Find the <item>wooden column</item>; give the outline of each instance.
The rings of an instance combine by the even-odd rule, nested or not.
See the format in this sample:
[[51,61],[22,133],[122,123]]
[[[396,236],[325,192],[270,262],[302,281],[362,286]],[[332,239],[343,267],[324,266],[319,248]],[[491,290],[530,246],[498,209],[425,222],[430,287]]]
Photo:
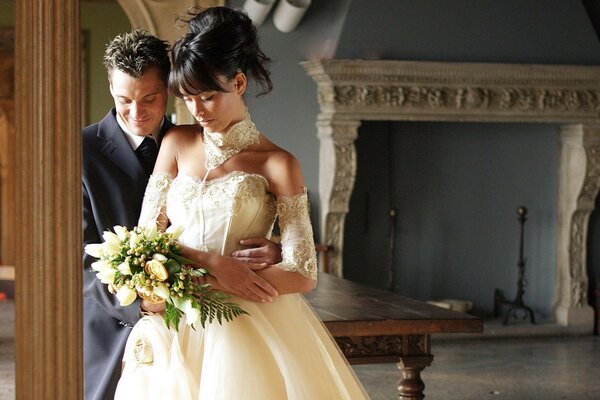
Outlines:
[[79,399],[83,398],[82,361],[82,313],[81,216],[80,137],[81,133],[80,80],[80,23],[78,0],[20,0],[15,2],[16,10],[16,99],[15,159],[16,175],[16,237],[15,260],[16,282],[16,399]]

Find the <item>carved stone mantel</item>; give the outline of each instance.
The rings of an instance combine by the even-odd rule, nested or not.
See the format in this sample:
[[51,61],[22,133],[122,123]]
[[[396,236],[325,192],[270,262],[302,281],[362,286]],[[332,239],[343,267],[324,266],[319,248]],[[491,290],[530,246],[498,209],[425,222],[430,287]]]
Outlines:
[[587,224],[600,183],[600,150],[597,143],[600,136],[600,91],[600,66],[584,66],[531,65],[365,60],[323,60],[302,62],[303,67],[316,83],[320,108],[317,125],[320,142],[319,192],[321,203],[321,241],[333,248],[329,262],[330,272],[342,277],[343,237],[345,220],[356,175],[356,151],[354,143],[362,120],[406,121],[529,122],[565,124],[562,131],[558,210],[557,275],[555,305],[555,316],[558,322],[576,329],[591,330],[593,323],[592,309],[587,305],[588,278],[585,267]]

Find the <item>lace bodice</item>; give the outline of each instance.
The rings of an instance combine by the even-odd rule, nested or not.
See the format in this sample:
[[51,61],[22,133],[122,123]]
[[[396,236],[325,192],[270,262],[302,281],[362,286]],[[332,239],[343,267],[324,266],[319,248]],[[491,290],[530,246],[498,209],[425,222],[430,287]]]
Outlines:
[[316,280],[317,269],[312,228],[308,211],[308,200],[306,192],[296,196],[275,198],[269,191],[269,185],[264,176],[237,171],[207,182],[181,172],[174,179],[167,174],[154,175],[150,178],[144,199],[139,225],[146,225],[155,223],[160,213],[165,213],[171,224],[182,227],[184,232],[179,239],[183,244],[206,251],[227,255],[240,248],[240,239],[252,237],[271,237],[273,227],[277,217],[281,234],[282,255],[283,261],[277,266],[284,270],[297,272]]

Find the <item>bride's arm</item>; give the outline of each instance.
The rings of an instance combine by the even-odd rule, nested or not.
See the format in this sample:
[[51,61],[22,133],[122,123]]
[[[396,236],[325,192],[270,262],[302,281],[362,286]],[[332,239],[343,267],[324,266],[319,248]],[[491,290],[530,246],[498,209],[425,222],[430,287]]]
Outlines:
[[281,233],[282,262],[256,272],[274,286],[280,294],[303,292],[307,292],[313,289],[316,283],[317,273],[316,255],[312,227],[309,216],[309,203],[299,162],[290,154],[284,151],[277,151],[269,160],[266,165],[266,172],[272,193],[276,196],[278,222]]
[[231,294],[237,295],[251,301],[259,302],[270,301],[279,294],[277,290],[272,285],[259,275],[257,269],[264,269],[266,265],[248,263],[231,257],[224,256],[214,253],[205,252],[181,245],[181,255],[193,261],[198,265],[205,269],[218,281],[218,285],[214,285],[215,289],[221,290]]
[[141,213],[138,222],[138,226],[144,226],[156,224],[159,229],[164,230],[168,227],[168,220],[166,214],[166,200],[168,192],[172,179],[176,176],[178,171],[177,164],[177,158],[179,150],[177,127],[169,130],[163,139],[160,148],[153,172],[149,180],[144,197]]

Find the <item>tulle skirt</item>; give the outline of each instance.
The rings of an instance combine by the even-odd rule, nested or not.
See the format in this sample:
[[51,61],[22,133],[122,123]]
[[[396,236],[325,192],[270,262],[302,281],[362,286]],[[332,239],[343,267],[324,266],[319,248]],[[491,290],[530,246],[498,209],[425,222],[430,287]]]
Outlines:
[[303,297],[297,294],[278,296],[273,302],[261,304],[235,299],[251,315],[245,315],[220,325],[216,322],[207,325],[205,329],[199,326],[195,330],[182,323],[178,332],[167,329],[161,315],[146,316],[135,325],[126,345],[122,375],[117,388],[115,399],[120,400],[142,399],[205,400],[287,400],[369,399],[365,391],[327,330]]

